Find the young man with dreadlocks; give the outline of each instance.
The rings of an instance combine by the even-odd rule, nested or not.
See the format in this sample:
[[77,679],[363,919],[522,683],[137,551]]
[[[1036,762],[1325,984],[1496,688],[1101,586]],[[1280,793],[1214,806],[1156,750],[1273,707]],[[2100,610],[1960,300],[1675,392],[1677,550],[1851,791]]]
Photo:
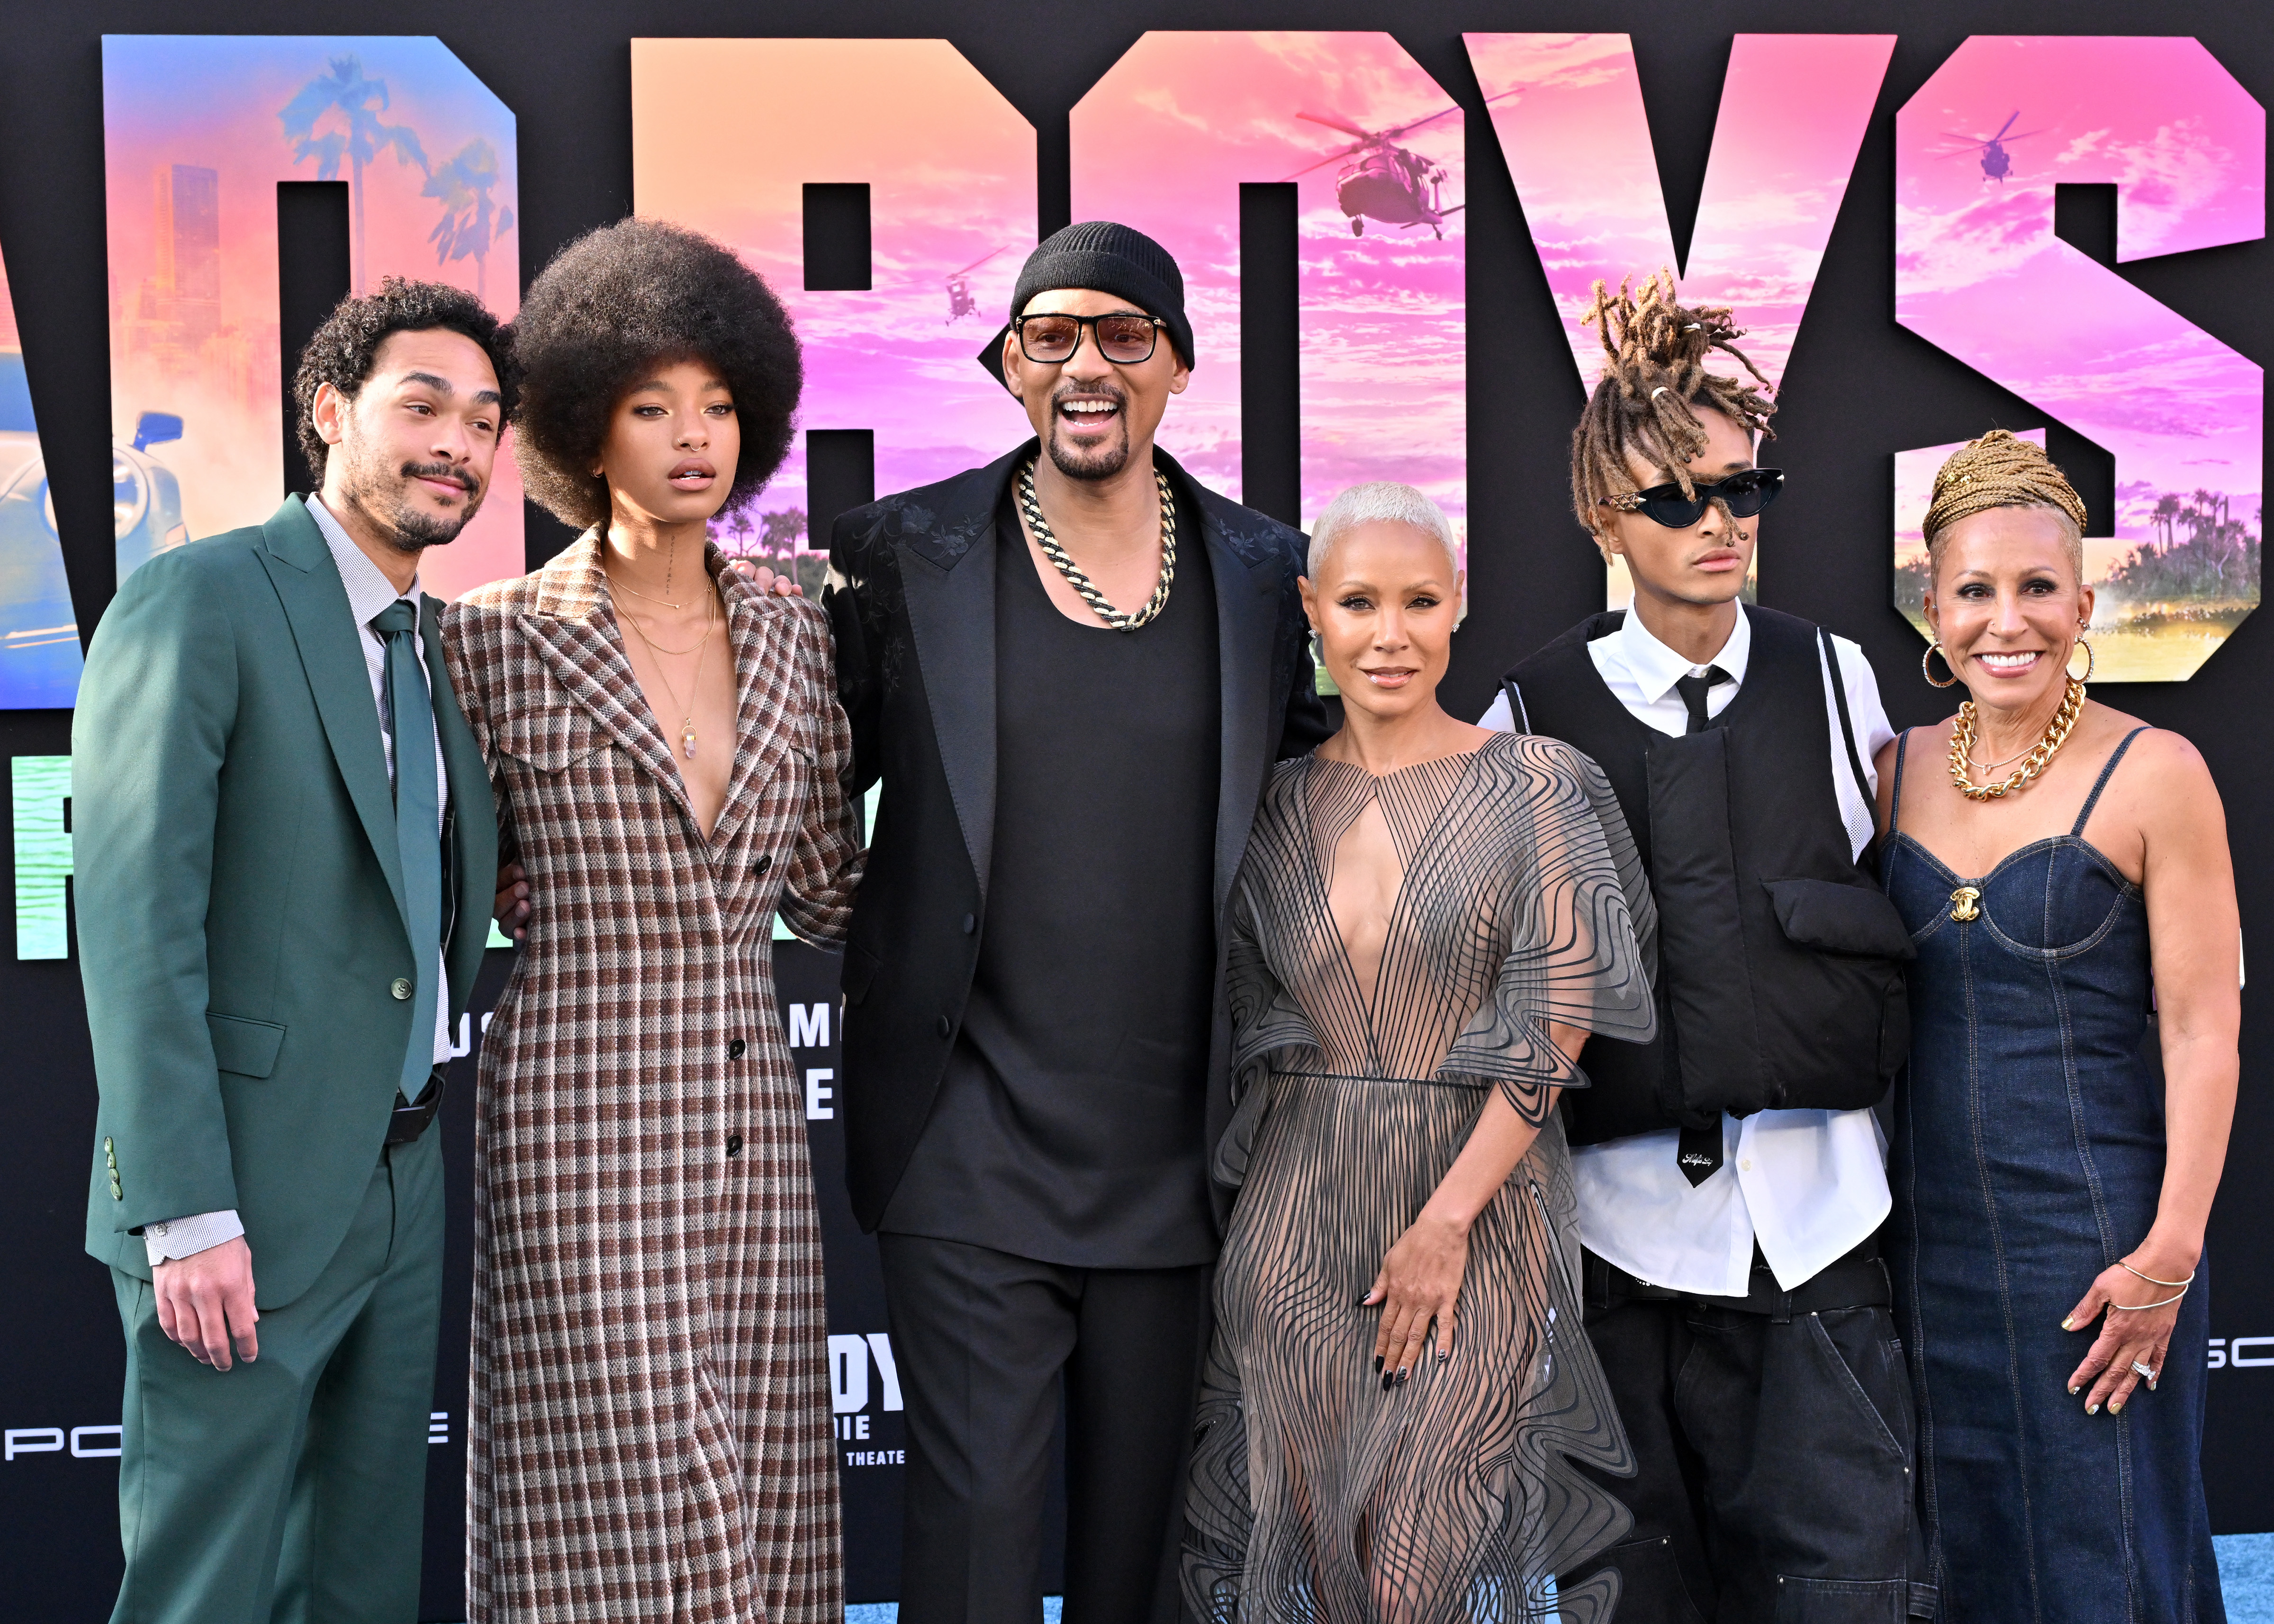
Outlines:
[[[1891,736],[1871,669],[1856,645],[1796,618],[1740,603],[1760,523],[1784,476],[1754,461],[1773,407],[1726,309],[1681,307],[1664,273],[1633,297],[1598,286],[1587,319],[1601,335],[1607,359],[1574,437],[1571,481],[1578,521],[1633,576],[1632,610],[1593,616],[1510,671],[1484,724],[1563,739],[1605,769],[1650,874],[1660,912],[1659,1036],[1648,1045],[1591,1044],[1584,1062],[1593,1086],[1564,1094],[1584,1250],[1585,1321],[1624,1421],[1638,1470],[1608,1487],[1633,1509],[1635,1527],[1608,1555],[1622,1575],[1621,1624],[1932,1616],[1913,1512],[1911,1410],[1877,1237],[1891,1202],[1873,1111],[1907,1048],[1906,930],[1870,876],[1875,753]],[[1758,385],[1706,369],[1713,350],[1731,356]]]

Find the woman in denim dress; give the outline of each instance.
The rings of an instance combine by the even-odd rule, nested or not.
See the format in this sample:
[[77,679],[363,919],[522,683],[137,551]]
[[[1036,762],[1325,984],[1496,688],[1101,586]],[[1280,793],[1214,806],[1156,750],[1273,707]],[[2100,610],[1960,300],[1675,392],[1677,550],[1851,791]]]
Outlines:
[[1914,934],[1913,1051],[1893,1142],[1894,1286],[1917,1391],[1922,1501],[1947,1624],[1975,1620],[2200,1624],[2225,1620],[2201,1481],[2208,1296],[2202,1239],[2228,1138],[2238,1075],[2239,925],[2223,810],[2206,764],[2187,741],[2089,701],[2067,669],[2091,622],[2094,592],[2082,582],[2082,502],[2044,453],[1999,431],[1963,448],[1942,469],[1925,526],[1932,560],[1926,613],[1940,656],[1972,696],[1953,719],[1900,736],[1880,757],[1884,883]]

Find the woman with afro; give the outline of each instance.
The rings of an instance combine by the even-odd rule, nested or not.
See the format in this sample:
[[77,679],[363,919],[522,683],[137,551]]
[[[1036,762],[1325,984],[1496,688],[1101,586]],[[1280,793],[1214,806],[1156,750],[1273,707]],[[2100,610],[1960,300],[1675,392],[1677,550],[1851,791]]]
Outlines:
[[531,288],[514,331],[524,380],[515,449],[530,493],[583,534],[540,571],[473,592],[444,619],[452,678],[492,770],[508,859],[527,873],[525,940],[483,1047],[478,1107],[468,1602],[473,1620],[626,1620],[665,1618],[819,1624],[841,1620],[839,1520],[822,1267],[801,1095],[778,1019],[769,951],[774,915],[817,944],[840,940],[859,868],[853,808],[840,788],[851,756],[823,613],[799,597],[762,594],[706,538],[710,520],[755,498],[784,458],[802,379],[798,345],[780,302],[731,252],[694,232],[634,218],[565,247]]

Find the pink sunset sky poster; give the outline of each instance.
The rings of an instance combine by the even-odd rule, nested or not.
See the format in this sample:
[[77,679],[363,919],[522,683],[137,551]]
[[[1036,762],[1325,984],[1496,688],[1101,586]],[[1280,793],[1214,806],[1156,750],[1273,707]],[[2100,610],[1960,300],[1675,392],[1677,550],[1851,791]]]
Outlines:
[[[1687,264],[1678,266],[1630,40],[1625,34],[1472,34],[1464,36],[1584,387],[1592,388],[1603,362],[1600,337],[1579,322],[1599,280],[1614,289],[1630,277],[1637,286],[1663,267],[1675,272],[1685,303],[1731,306],[1746,334],[1740,347],[1773,384],[1781,382],[1895,41],[1887,34],[1741,34],[1734,39]],[[1606,594],[1613,607],[1625,604],[1632,591],[1622,566],[1609,570]],[[1741,372],[1736,362],[1717,357],[1715,370]]]
[[[2259,602],[2264,413],[2263,369],[2054,235],[2055,186],[2065,182],[2115,184],[2120,261],[2255,239],[2264,235],[2266,128],[2263,110],[2199,43],[2188,38],[1977,37],[1962,44],[1896,117],[1896,316],[1901,323],[2112,453],[2116,462],[2114,535],[2086,539],[2086,575],[2099,587],[2092,634],[2101,680],[2184,680]],[[1898,590],[1919,551],[1918,524],[1933,469],[1898,476]],[[1932,448],[1898,455],[1924,464],[1940,461]]]
[[[76,618],[45,470],[5,265],[0,264],[0,709],[63,708],[73,705],[83,665]],[[115,476],[113,512],[117,513],[119,485]]]
[[[1237,497],[1240,492],[1240,184],[1293,181],[1298,189],[1299,403],[1301,511],[1306,526],[1340,489],[1381,478],[1412,484],[1431,494],[1466,535],[1466,420],[1464,119],[1449,96],[1386,33],[1155,32],[1145,34],[1084,96],[1071,114],[1073,216],[1120,220],[1155,237],[1179,262],[1198,353],[1191,387],[1163,421],[1160,442],[1210,486]],[[1367,217],[1360,234],[1337,199],[1344,158],[1361,136],[1298,116],[1306,112],[1376,134],[1428,119],[1388,141],[1442,176],[1426,184],[1442,222],[1401,226]]]
[[[1005,321],[1016,275],[1036,240],[1035,147],[1033,128],[951,45],[941,40],[636,40],[632,43],[635,211],[703,231],[730,245],[764,276],[791,312],[805,352],[802,428],[872,430],[878,493],[928,484],[1001,457],[1031,432],[1019,405],[975,357]],[[871,286],[867,291],[805,289],[802,199],[806,184],[866,184],[870,187]],[[803,437],[749,515],[722,516],[713,530],[731,550],[752,551],[761,515],[794,514],[802,532],[809,504]],[[975,309],[953,319],[948,279],[961,272]],[[800,547],[825,550],[830,514],[816,515]]]
[[[184,432],[162,454],[179,478],[188,535],[195,538],[266,520],[283,494],[276,184],[336,177],[358,192],[364,237],[350,245],[366,291],[389,273],[480,289],[494,312],[509,320],[519,302],[517,162],[515,117],[440,41],[427,37],[106,35],[102,49],[114,432],[124,440],[147,409],[179,414]],[[431,552],[420,572],[424,588],[446,598],[524,569],[521,487],[508,455],[501,455],[482,511],[454,544]],[[283,112],[316,81],[328,79],[354,87],[317,111],[306,132],[314,142],[348,147],[359,132],[374,147],[384,131],[405,131],[360,167],[343,155],[336,177],[324,177],[318,154],[297,159]],[[464,229],[486,205],[481,252],[439,258],[435,234],[447,214],[456,222],[448,247],[471,241]],[[201,186],[217,208],[217,231],[200,236],[185,206],[169,233],[168,198],[193,203]]]

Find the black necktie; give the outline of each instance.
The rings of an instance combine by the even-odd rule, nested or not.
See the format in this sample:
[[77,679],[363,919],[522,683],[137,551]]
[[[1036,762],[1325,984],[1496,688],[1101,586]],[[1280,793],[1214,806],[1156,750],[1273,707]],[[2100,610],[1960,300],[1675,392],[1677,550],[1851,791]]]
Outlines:
[[[1718,1117],[1706,1128],[1683,1127],[1677,1139],[1677,1164],[1686,1179],[1695,1188],[1721,1168],[1723,1162],[1723,1127]],[[1701,733],[1708,728],[1707,699],[1712,688],[1733,680],[1716,665],[1701,675],[1683,675],[1675,685],[1688,711],[1687,734]]]
[[1684,1126],[1679,1132],[1677,1146],[1677,1164],[1683,1176],[1694,1188],[1721,1169],[1724,1155],[1723,1125],[1718,1116],[1709,1126],[1701,1129]]
[[1704,675],[1686,675],[1677,680],[1675,686],[1683,701],[1688,712],[1687,733],[1699,733],[1708,727],[1707,698],[1711,688],[1734,680],[1721,666],[1709,666]]

